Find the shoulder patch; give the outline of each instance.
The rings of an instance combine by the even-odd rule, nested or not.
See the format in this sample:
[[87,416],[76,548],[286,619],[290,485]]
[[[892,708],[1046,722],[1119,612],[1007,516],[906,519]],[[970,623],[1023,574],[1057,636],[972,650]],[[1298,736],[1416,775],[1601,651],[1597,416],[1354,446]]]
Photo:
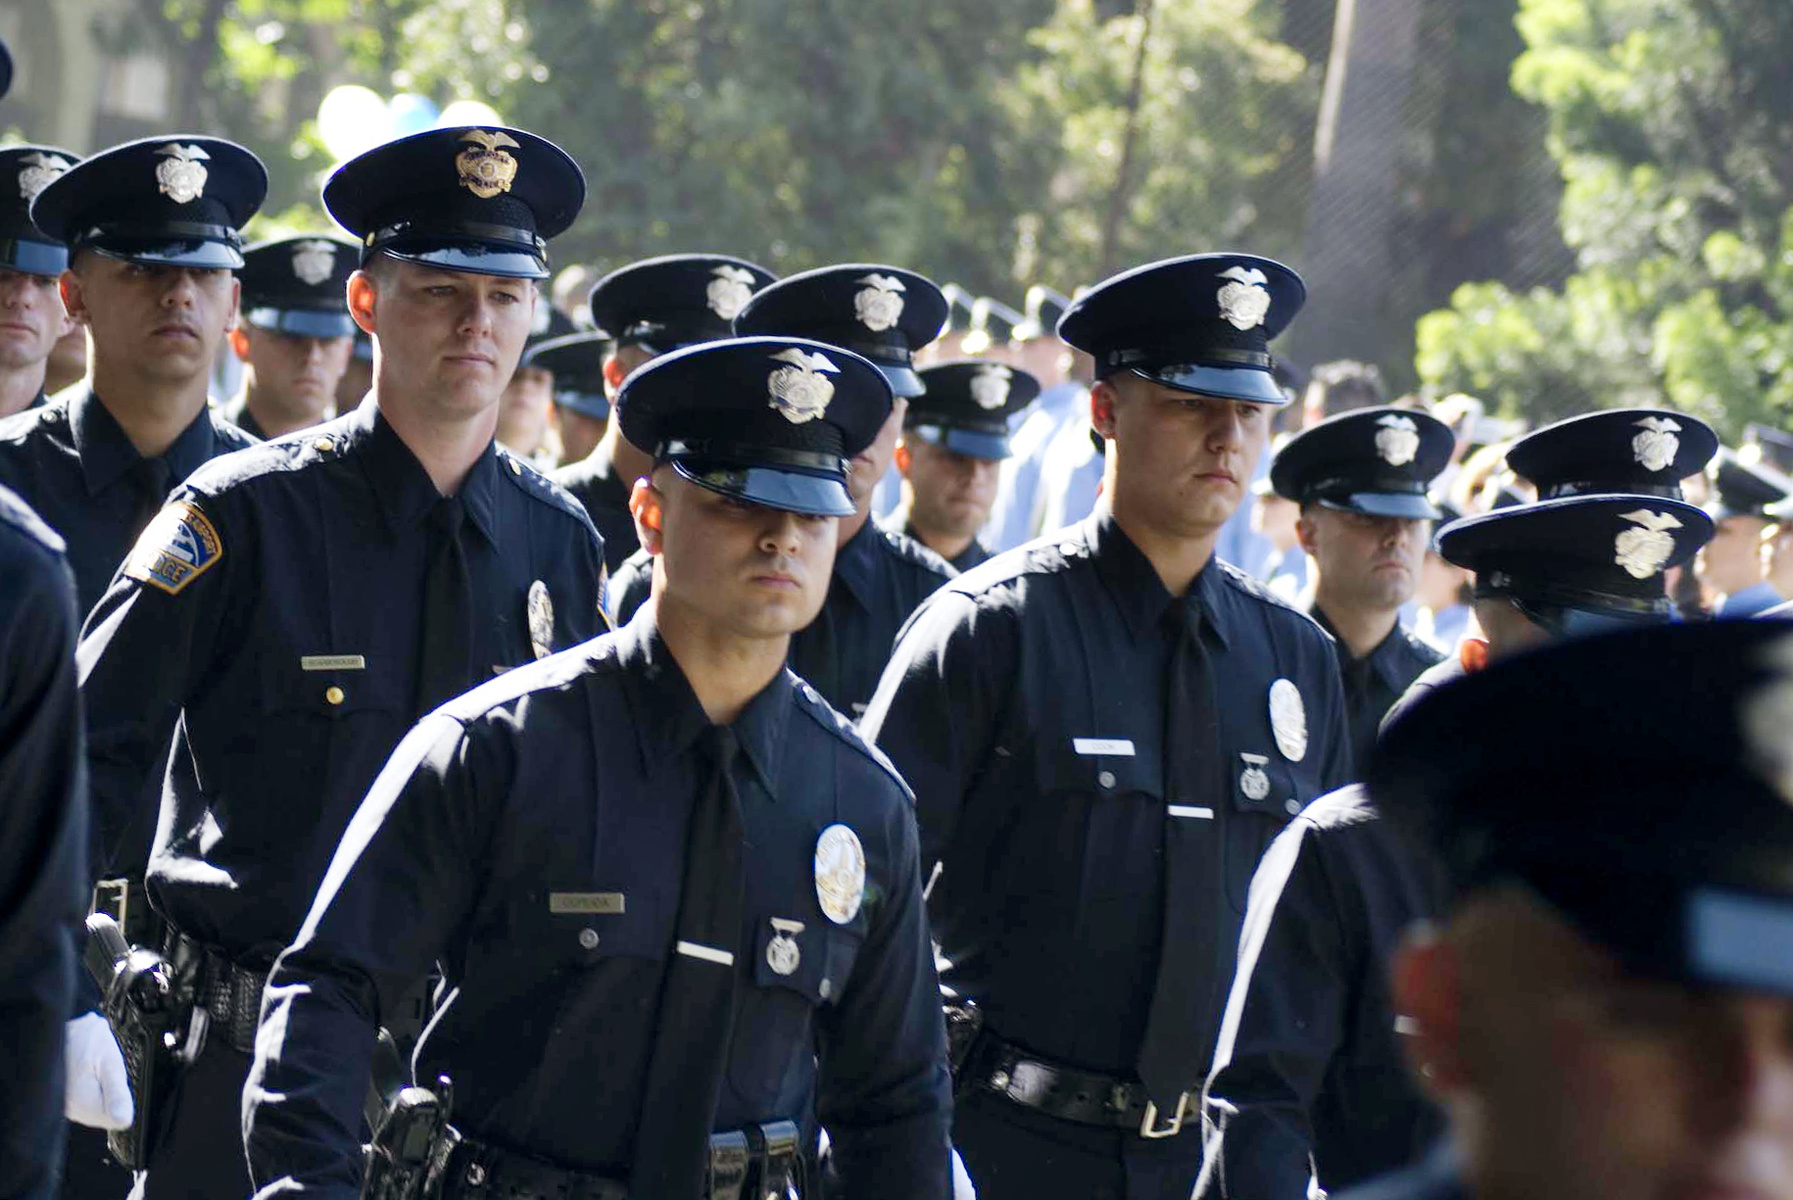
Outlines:
[[216,564],[223,555],[224,547],[215,527],[198,505],[189,500],[171,502],[161,510],[141,535],[122,568],[124,575],[173,595],[178,594],[195,579]]

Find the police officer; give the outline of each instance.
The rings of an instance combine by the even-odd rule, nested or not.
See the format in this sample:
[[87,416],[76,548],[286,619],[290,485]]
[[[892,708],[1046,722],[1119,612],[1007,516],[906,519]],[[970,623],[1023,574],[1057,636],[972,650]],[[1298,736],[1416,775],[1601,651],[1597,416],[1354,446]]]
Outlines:
[[1011,358],[1011,344],[1017,331],[1025,322],[1024,315],[1012,307],[992,297],[982,296],[972,302],[968,331],[961,342],[961,353],[976,357],[983,357],[1002,362],[1009,362]]
[[543,468],[551,467],[559,458],[552,439],[555,380],[552,368],[534,357],[532,352],[543,344],[574,334],[576,330],[571,320],[549,305],[545,293],[537,307],[530,334],[517,368],[501,395],[498,413],[497,438],[500,444],[528,462]]
[[38,193],[79,159],[72,153],[53,146],[21,145],[0,149],[0,418],[44,403],[47,364],[60,338],[79,328],[65,312],[56,284],[68,261],[67,246],[43,233],[29,218],[29,205]]
[[1026,294],[1024,323],[1016,332],[1021,341],[1018,365],[1040,380],[1042,390],[1035,404],[1015,423],[1011,443],[1012,456],[1003,464],[986,540],[997,551],[1012,549],[1039,534],[1033,523],[1040,512],[1037,493],[1044,456],[1056,433],[1088,406],[1087,374],[1079,368],[1074,375],[1071,367],[1079,357],[1056,336],[1056,325],[1072,301],[1048,286],[1035,284]]
[[1385,712],[1423,671],[1443,660],[1444,654],[1410,634],[1398,621],[1400,609],[1413,597],[1438,510],[1426,496],[1428,486],[1447,465],[1454,442],[1449,426],[1421,411],[1370,407],[1344,413],[1303,429],[1277,452],[1268,475],[1275,494],[1301,505],[1295,529],[1300,548],[1317,564],[1310,614],[1335,639],[1355,759],[1367,754]]
[[[642,260],[612,271],[592,286],[587,303],[595,326],[610,336],[615,345],[603,368],[607,395],[614,396],[628,373],[657,356],[689,344],[731,336],[733,319],[754,292],[776,278],[762,267],[731,256],[711,254],[678,254]],[[554,473],[554,479],[583,504],[606,543],[606,567],[613,572],[638,548],[637,532],[628,505],[634,481],[647,473],[652,464],[646,451],[626,443],[616,422],[612,422],[596,448],[583,459]]]
[[983,360],[961,360],[924,368],[918,373],[926,391],[912,400],[906,416],[903,435],[895,450],[895,464],[904,481],[901,502],[886,525],[923,544],[961,571],[985,561],[991,553],[977,536],[990,517],[1000,471],[1010,453],[1009,422],[1039,396],[1038,380],[1026,371]]
[[[87,801],[75,680],[74,649],[78,626],[73,585],[59,538],[13,493],[0,487],[0,630],[0,790],[0,884],[8,900],[0,917],[0,1002],[6,1014],[8,1085],[0,1091],[0,1125],[8,1131],[0,1155],[0,1196],[47,1200],[55,1196],[64,1143],[64,1111],[120,1125],[129,1119],[130,1100],[121,1065],[105,1078],[92,1074],[68,1079],[64,1101],[64,1025],[73,1004],[78,959],[76,931],[87,904]],[[111,1038],[102,1019],[69,1027],[68,1038]]]
[[1051,1195],[1187,1198],[1200,1166],[1197,1110],[1253,868],[1268,841],[1304,804],[1350,778],[1349,742],[1336,664],[1328,640],[1313,622],[1213,556],[1214,536],[1241,501],[1282,394],[1270,376],[1267,344],[1298,312],[1305,290],[1293,270],[1254,255],[1206,254],[1155,262],[1111,278],[1082,297],[1059,323],[1062,338],[1094,355],[1099,375],[1091,400],[1097,427],[1110,444],[1103,507],[1082,525],[995,559],[939,592],[906,627],[863,725],[915,788],[925,862],[939,865],[930,907],[952,989],[977,1005],[986,1024],[959,1068],[955,1141],[984,1200]]
[[264,242],[246,249],[240,273],[242,320],[229,336],[233,352],[246,365],[242,390],[226,407],[227,416],[240,428],[261,440],[312,427],[335,415],[336,390],[347,367],[357,329],[346,307],[347,280],[357,265],[357,248],[334,238],[307,236]]
[[603,366],[612,346],[606,335],[594,332],[577,332],[538,343],[525,352],[524,363],[544,368],[553,375],[553,415],[563,466],[584,459],[595,449],[606,433],[610,418],[610,405],[605,389]]
[[1371,798],[1442,861],[1453,895],[1443,919],[1409,937],[1393,966],[1394,991],[1425,1086],[1452,1115],[1450,1145],[1420,1167],[1346,1195],[1354,1197],[1500,1197],[1793,1196],[1793,1040],[1793,891],[1785,865],[1793,854],[1793,814],[1787,794],[1790,647],[1785,623],[1726,621],[1635,630],[1521,656],[1435,693],[1391,725],[1366,771]]
[[1751,617],[1792,597],[1782,597],[1764,577],[1762,537],[1775,522],[1769,508],[1793,497],[1793,481],[1762,462],[1750,463],[1728,447],[1720,452],[1710,471],[1713,496],[1707,507],[1718,529],[1695,563],[1701,584],[1718,596],[1714,614],[1720,617]]
[[368,402],[303,437],[280,439],[199,472],[180,487],[140,540],[93,616],[81,645],[96,814],[104,833],[129,825],[147,768],[173,745],[148,883],[153,902],[172,928],[169,954],[196,984],[211,1022],[200,1053],[179,1079],[139,1188],[145,1196],[242,1197],[251,1189],[232,1137],[264,978],[276,952],[293,937],[346,823],[385,758],[418,715],[502,671],[590,637],[599,627],[601,544],[577,504],[492,440],[498,396],[519,355],[546,270],[544,242],[572,222],[584,194],[579,168],[552,144],[518,129],[444,128],[393,141],[346,163],[331,176],[322,198],[336,220],[363,241],[362,266],[349,281],[349,310],[375,340],[376,379]]
[[60,278],[65,309],[91,334],[93,359],[88,381],[40,408],[0,421],[0,482],[15,489],[66,541],[82,613],[97,600],[135,540],[175,485],[215,455],[250,446],[254,441],[208,408],[207,383],[210,367],[236,319],[238,284],[232,273],[243,264],[238,228],[257,210],[266,191],[266,173],[258,158],[238,145],[217,139],[165,134],[111,148],[64,170],[38,192],[30,215],[45,236],[70,245],[70,265]]
[[[1207,1090],[1208,1156],[1200,1196],[1302,1200],[1313,1175],[1322,1190],[1347,1187],[1420,1157],[1437,1135],[1443,1119],[1406,1074],[1386,972],[1407,926],[1438,912],[1447,892],[1443,875],[1428,855],[1382,821],[1361,788],[1351,787],[1317,800],[1270,846],[1253,882],[1239,960]],[[1476,573],[1476,613],[1487,635],[1467,661],[1455,657],[1421,675],[1389,719],[1467,669],[1561,637],[1672,619],[1663,572],[1690,559],[1712,531],[1709,518],[1681,498],[1679,480],[1698,473],[1716,449],[1716,435],[1698,420],[1659,410],[1611,410],[1559,422],[1523,439],[1508,452],[1513,468],[1537,487],[1544,500],[1450,523],[1441,530],[1437,547],[1446,560]],[[1531,753],[1516,741],[1508,752]]]
[[[654,464],[631,498],[647,549],[662,560],[651,604],[625,629],[497,681],[435,713],[408,736],[370,793],[296,942],[282,955],[270,984],[244,1123],[253,1176],[267,1193],[355,1197],[360,1170],[357,1125],[374,1016],[438,955],[457,996],[417,1049],[419,1079],[451,1078],[460,1140],[447,1158],[443,1196],[671,1197],[816,1195],[803,1177],[821,1125],[829,1129],[842,1196],[939,1199],[947,1195],[949,1087],[911,800],[891,766],[785,666],[789,636],[814,618],[828,583],[839,517],[852,513],[844,462],[875,437],[891,404],[888,386],[870,362],[820,342],[754,337],[674,351],[632,374],[616,400],[629,442],[650,448]],[[730,1143],[755,1159],[745,1189],[721,1190]]]

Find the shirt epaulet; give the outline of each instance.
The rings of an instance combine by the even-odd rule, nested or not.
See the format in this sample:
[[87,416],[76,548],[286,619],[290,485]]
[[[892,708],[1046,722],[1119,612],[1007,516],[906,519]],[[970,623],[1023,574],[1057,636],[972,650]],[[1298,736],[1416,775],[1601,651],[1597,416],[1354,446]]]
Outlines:
[[591,523],[583,505],[562,487],[525,460],[503,447],[498,447],[499,474],[508,479],[527,495],[549,504],[586,525]]
[[857,751],[882,770],[897,787],[906,799],[913,801],[913,794],[893,763],[874,745],[867,741],[850,721],[835,709],[801,677],[790,674],[798,707],[827,732]]
[[66,543],[32,508],[8,489],[0,488],[0,522],[8,525],[54,554],[61,555],[66,554]]
[[957,577],[958,573],[948,562],[932,550],[897,530],[892,530],[876,524],[875,531],[898,556],[944,580],[950,580]]

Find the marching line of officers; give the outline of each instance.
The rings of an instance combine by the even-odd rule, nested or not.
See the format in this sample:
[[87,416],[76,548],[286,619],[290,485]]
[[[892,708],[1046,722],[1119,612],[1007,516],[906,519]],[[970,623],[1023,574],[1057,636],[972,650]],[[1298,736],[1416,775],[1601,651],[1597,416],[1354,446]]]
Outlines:
[[[1467,469],[1459,430],[1421,407],[1367,403],[1316,414],[1266,456],[1288,396],[1270,349],[1306,299],[1294,270],[1248,253],[1190,254],[1130,269],[1070,298],[1036,287],[1022,313],[885,263],[845,263],[782,278],[724,254],[648,258],[597,280],[585,333],[549,308],[547,244],[579,215],[585,177],[555,145],[522,129],[457,127],[405,136],[341,165],[322,202],[353,242],[313,236],[242,246],[268,180],[252,153],[221,138],[166,134],[81,157],[45,145],[0,149],[0,459],[3,960],[12,1085],[0,1094],[0,1196],[33,1198],[373,1196],[678,1200],[828,1196],[1288,1200],[1362,1185],[1364,1197],[1793,1197],[1793,634],[1778,621],[1680,621],[1676,602],[1703,546],[1727,617],[1767,609],[1780,593],[1723,554],[1728,536],[1755,562],[1789,488],[1686,414],[1625,408],[1557,422],[1505,448],[1511,502],[1446,522],[1439,480]],[[1308,581],[1300,606],[1226,555],[1278,501]],[[1453,571],[1473,634],[1440,647],[1410,632],[1405,612],[1435,561]],[[48,360],[74,323],[90,346],[83,379],[46,396]],[[244,368],[240,394],[214,406],[207,385],[225,343]],[[571,464],[545,475],[535,454],[552,419]]]

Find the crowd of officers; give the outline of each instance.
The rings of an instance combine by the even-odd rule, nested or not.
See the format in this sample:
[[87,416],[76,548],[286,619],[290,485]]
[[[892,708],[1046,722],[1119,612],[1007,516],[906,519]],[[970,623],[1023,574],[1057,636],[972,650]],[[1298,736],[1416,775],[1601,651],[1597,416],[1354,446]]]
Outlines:
[[[242,244],[267,185],[261,162],[228,140],[170,133],[82,156],[40,144],[0,149],[0,656],[0,869],[9,1085],[0,1095],[0,1196],[43,1198],[351,1196],[398,1164],[388,1126],[435,1102],[409,1194],[463,1198],[933,1197],[1287,1200],[1364,1185],[1364,1196],[1793,1198],[1793,634],[1757,614],[1793,596],[1788,438],[1764,428],[1734,453],[1692,415],[1624,408],[1518,431],[1463,398],[1386,401],[1373,369],[1343,362],[1300,374],[1270,352],[1305,300],[1295,271],[1249,253],[1194,253],[1136,267],[1068,296],[1036,286],[1020,311],[886,263],[840,263],[784,278],[726,254],[674,254],[551,285],[547,246],[580,212],[584,175],[552,142],[520,129],[466,127],[405,136],[339,166],[321,199],[347,234]],[[117,978],[156,960],[185,1007],[159,1045],[128,1047]],[[89,910],[112,918],[139,955],[78,967]],[[208,396],[221,354],[242,364],[235,398]]]

